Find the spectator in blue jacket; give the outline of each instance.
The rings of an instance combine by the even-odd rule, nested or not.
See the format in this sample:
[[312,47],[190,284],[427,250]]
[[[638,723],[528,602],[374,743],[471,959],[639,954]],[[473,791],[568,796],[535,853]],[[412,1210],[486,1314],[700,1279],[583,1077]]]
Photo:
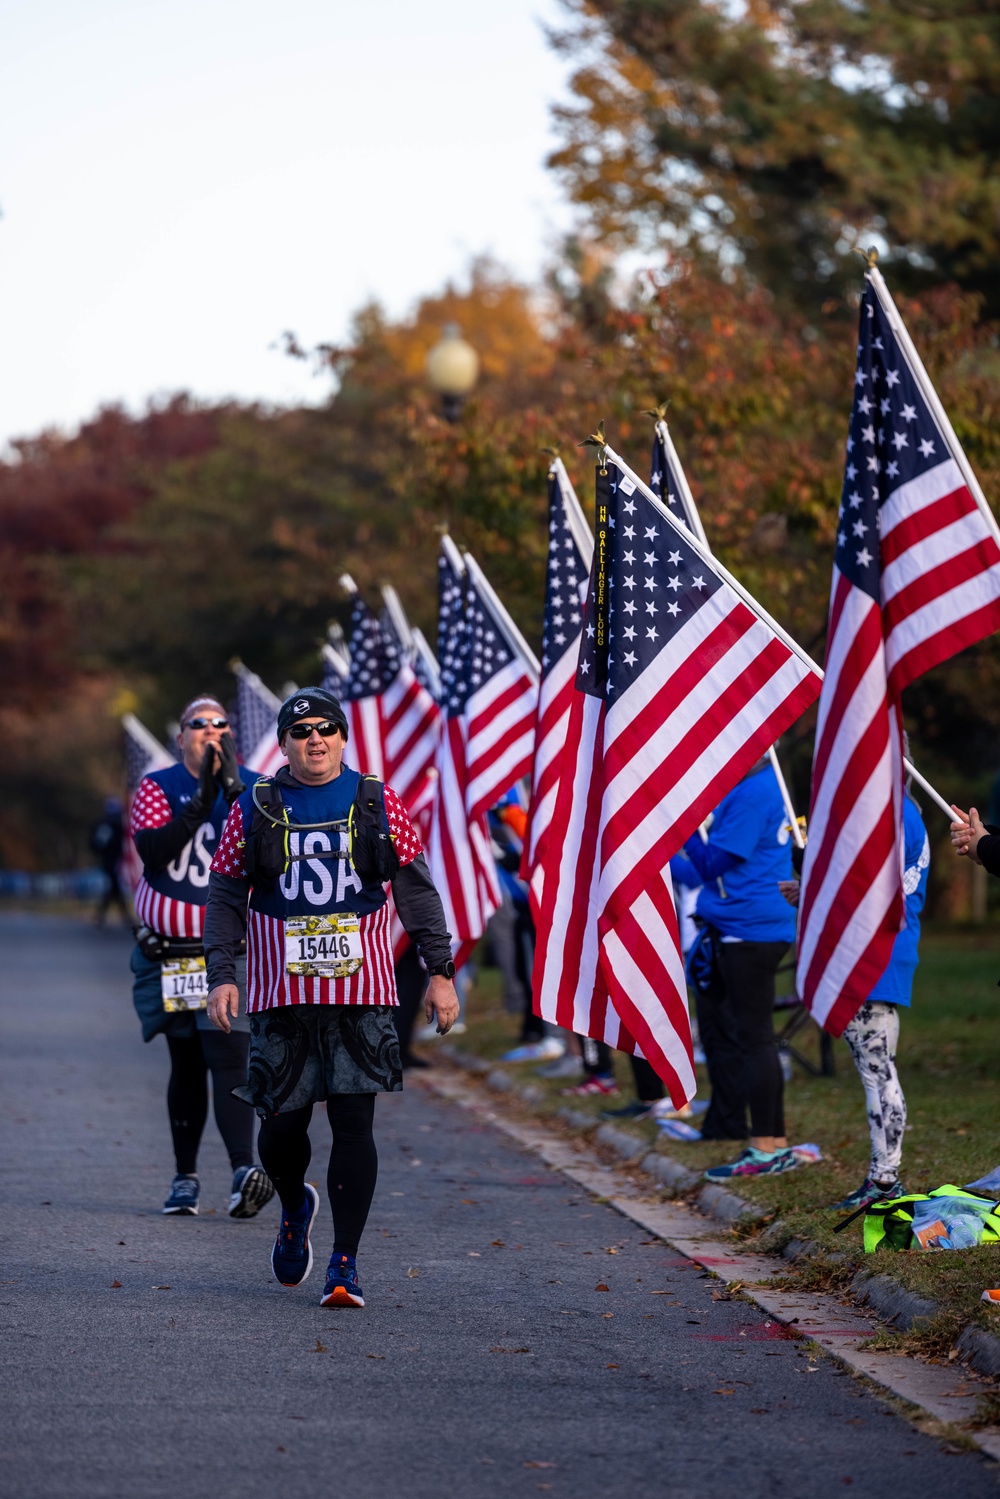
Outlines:
[[863,1184],[834,1207],[854,1210],[878,1200],[904,1194],[899,1179],[907,1108],[895,1064],[899,1032],[899,1007],[910,1007],[913,981],[917,966],[921,914],[925,899],[930,857],[928,836],[918,806],[907,789],[903,804],[905,926],[895,939],[889,966],[844,1032],[864,1087],[871,1144],[871,1162]]
[[[792,1169],[799,1163],[787,1146],[783,1110],[783,1078],[773,1028],[776,971],[795,935],[795,916],[777,886],[792,877],[790,829],[775,772],[766,757],[727,795],[716,810],[706,842],[700,835],[688,839],[684,852],[703,884],[695,910],[710,945],[712,968],[704,986],[696,986],[697,1018],[712,1090],[701,1138],[747,1140],[747,1108],[750,1114],[750,1141],[737,1160],[706,1172],[711,1179],[774,1174]],[[679,861],[672,861],[672,873],[683,881],[686,873]]]

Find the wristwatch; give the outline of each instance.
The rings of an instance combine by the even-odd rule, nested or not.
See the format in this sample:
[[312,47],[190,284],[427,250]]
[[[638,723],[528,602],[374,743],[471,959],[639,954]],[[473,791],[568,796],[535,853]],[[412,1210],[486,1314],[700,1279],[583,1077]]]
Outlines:
[[443,964],[439,964],[428,968],[428,976],[442,976],[449,980],[453,980],[456,972],[456,968],[455,964],[451,959]]

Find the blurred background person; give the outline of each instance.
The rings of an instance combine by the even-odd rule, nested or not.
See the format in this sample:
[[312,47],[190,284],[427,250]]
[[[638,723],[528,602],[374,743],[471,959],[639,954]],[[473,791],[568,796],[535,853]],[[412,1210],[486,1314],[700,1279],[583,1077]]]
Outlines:
[[118,907],[124,924],[128,924],[131,919],[128,903],[122,885],[122,863],[124,844],[123,810],[121,801],[116,797],[107,797],[102,816],[91,828],[89,839],[90,849],[97,857],[105,877],[106,884],[99,900],[94,920],[97,927],[103,926],[112,903]]

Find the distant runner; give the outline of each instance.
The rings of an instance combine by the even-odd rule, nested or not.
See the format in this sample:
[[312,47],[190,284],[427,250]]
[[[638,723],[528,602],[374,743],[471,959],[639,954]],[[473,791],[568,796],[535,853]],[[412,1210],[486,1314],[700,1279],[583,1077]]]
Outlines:
[[238,763],[226,712],[213,697],[198,697],[185,708],[178,737],[181,762],[149,774],[140,782],[132,806],[131,833],[144,870],[134,897],[139,926],[132,961],[134,1001],[146,1041],[165,1033],[172,1067],[166,1095],[177,1170],[162,1212],[185,1217],[198,1213],[200,1188],[196,1159],[208,1109],[207,1075],[210,1070],[215,1117],[234,1171],[227,1211],[232,1218],[252,1218],[271,1197],[274,1189],[253,1155],[254,1118],[232,1095],[232,1089],[245,1082],[250,1037],[245,1016],[224,1036],[209,1023],[202,933],[211,862],[230,805],[254,776]]
[[391,882],[396,910],[430,975],[425,1003],[427,1016],[445,1034],[459,1016],[451,948],[441,901],[431,881],[416,832],[393,789],[342,764],[349,726],[338,699],[319,687],[305,687],[288,698],[278,713],[278,738],[289,765],[240,796],[233,807],[212,866],[205,934],[211,1020],[227,1034],[237,1009],[234,956],[245,933],[248,947],[248,1006],[251,1034],[249,1080],[237,1093],[261,1116],[259,1153],[282,1202],[282,1217],[270,1260],[274,1276],[285,1287],[304,1282],[314,1263],[310,1235],[320,1196],[304,1178],[311,1158],[309,1126],[315,1102],[324,1102],[334,1137],[326,1176],[335,1237],[320,1305],[364,1306],[355,1260],[376,1184],[377,1158],[373,1129],[375,1094],[402,1090],[402,1072],[393,1012],[397,1005],[386,884]]

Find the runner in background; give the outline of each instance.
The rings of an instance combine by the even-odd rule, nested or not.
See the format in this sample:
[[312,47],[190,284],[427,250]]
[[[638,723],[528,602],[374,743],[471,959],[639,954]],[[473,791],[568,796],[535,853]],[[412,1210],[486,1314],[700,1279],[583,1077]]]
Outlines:
[[226,712],[214,697],[197,697],[183,710],[178,740],[180,763],[144,776],[132,804],[131,833],[143,870],[134,898],[139,927],[131,964],[134,980],[133,996],[145,1041],[164,1033],[170,1058],[167,1104],[175,1158],[175,1174],[162,1212],[173,1216],[198,1213],[200,1188],[196,1159],[208,1111],[208,1075],[211,1071],[214,1114],[234,1171],[227,1211],[231,1217],[252,1218],[274,1193],[266,1173],[254,1160],[254,1118],[230,1090],[246,1082],[249,1034],[245,1015],[235,1020],[231,1033],[224,1035],[210,1025],[206,1013],[207,992],[202,936],[211,862],[231,802],[237,798],[251,774],[238,764]]
[[99,901],[93,924],[99,927],[104,926],[111,904],[118,905],[124,924],[130,923],[130,912],[121,881],[121,867],[124,845],[122,802],[115,796],[106,799],[102,818],[92,826],[89,840],[91,851],[97,856],[105,876],[106,884]]

